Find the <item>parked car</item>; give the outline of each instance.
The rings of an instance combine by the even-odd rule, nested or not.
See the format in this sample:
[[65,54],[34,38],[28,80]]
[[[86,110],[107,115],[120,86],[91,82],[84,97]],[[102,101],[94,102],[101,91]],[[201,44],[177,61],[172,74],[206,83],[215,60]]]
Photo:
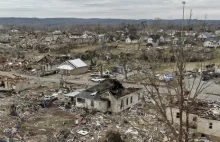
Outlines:
[[101,82],[105,80],[105,78],[104,78],[94,77],[96,78],[92,78],[91,81],[97,82]]
[[203,75],[202,77],[202,81],[210,81],[208,80],[212,79],[210,75]]

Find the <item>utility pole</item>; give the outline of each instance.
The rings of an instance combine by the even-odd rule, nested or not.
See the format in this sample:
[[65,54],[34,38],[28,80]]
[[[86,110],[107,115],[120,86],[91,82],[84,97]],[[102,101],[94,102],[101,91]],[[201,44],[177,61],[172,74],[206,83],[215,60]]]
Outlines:
[[205,14],[204,27],[204,32],[206,32],[206,23],[207,15]]
[[185,1],[182,2],[183,6],[183,13],[182,22],[182,26],[181,37],[182,45],[184,45],[183,34],[184,26],[184,22],[185,8]]

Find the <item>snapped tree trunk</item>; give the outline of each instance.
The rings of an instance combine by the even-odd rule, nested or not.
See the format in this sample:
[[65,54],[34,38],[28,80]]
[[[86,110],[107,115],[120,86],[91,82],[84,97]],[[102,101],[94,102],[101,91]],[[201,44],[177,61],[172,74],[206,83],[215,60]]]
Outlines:
[[103,77],[103,68],[101,64],[101,77]]
[[127,72],[127,66],[126,65],[128,64],[124,63],[123,66],[124,70],[124,74],[126,81],[128,79]]

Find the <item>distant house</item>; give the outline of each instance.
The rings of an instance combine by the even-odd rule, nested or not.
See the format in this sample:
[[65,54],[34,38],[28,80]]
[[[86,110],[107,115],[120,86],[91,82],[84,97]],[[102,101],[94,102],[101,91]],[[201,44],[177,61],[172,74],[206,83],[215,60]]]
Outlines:
[[160,36],[159,42],[165,43],[165,38],[162,36]]
[[125,41],[127,43],[132,43],[132,39],[131,41],[130,37],[127,37]]
[[184,34],[185,32],[185,36],[190,36],[195,37],[196,35],[197,34],[193,31],[185,31]]
[[84,34],[80,37],[84,39],[90,38],[89,37],[89,35],[85,34]]
[[70,75],[76,75],[86,73],[88,70],[88,65],[80,59],[76,59],[72,60],[68,60],[63,63],[56,68],[60,69],[61,74]]
[[172,41],[173,40],[169,37],[168,37],[164,39],[166,43],[171,43]]
[[203,45],[205,47],[215,47],[215,44],[213,42],[209,41],[205,41]]
[[19,30],[14,29],[10,31],[12,32],[10,33],[19,33]]
[[134,44],[139,42],[139,41],[135,39],[131,41],[131,43],[135,43]]
[[2,25],[0,25],[0,30],[4,30],[4,26]]
[[105,34],[99,34],[98,37],[98,39],[102,39],[105,38]]
[[146,36],[141,36],[139,40],[140,41],[146,43],[147,43],[148,37]]
[[62,33],[62,32],[58,30],[51,33],[54,35],[61,35]]
[[155,39],[154,39],[150,37],[150,38],[147,39],[147,47],[158,47],[159,40]]
[[173,40],[173,44],[176,45],[180,44],[179,43],[179,39],[178,38],[174,38]]
[[54,35],[52,36],[48,36],[43,39],[43,43],[46,45],[50,45],[54,43],[56,40],[57,42],[58,36],[59,35]]
[[46,54],[48,55],[39,56],[35,57],[34,61],[33,66],[37,66],[35,67],[43,71],[50,71],[57,70],[58,65],[65,61],[66,58],[68,58],[67,56],[63,56],[57,57],[53,56]]
[[70,37],[68,38],[73,39],[77,39],[81,38],[82,34],[72,34],[68,36]]
[[148,38],[147,41],[147,43],[151,43],[152,45],[153,41],[153,38]]
[[12,37],[9,35],[5,34],[1,34],[0,37],[0,43],[6,43],[7,44],[11,42]]
[[71,101],[72,100],[76,107],[83,108],[85,108],[97,110],[103,112],[120,112],[135,105],[140,102],[141,102],[143,95],[140,88],[124,88],[121,83],[117,80],[112,79],[108,79],[92,87],[80,92],[74,93],[74,92],[69,95],[68,94],[66,95],[72,97]]
[[95,35],[97,34],[87,31],[85,31],[81,37],[84,39],[92,39],[97,36]]
[[203,44],[204,47],[215,48],[219,46],[220,46],[220,38],[216,37],[212,37],[214,38],[210,38],[206,39],[206,40]]
[[99,42],[106,41],[104,42],[108,41],[105,36],[105,34],[99,34],[97,37]]
[[169,37],[170,36],[174,37],[176,33],[176,30],[167,30],[166,33]]
[[127,44],[132,43],[138,43],[138,40],[137,40],[133,38],[131,37],[133,36],[129,36],[125,39],[125,43],[129,43]]
[[218,31],[215,31],[215,34],[219,36],[220,34],[220,30],[216,30]]
[[207,40],[205,39],[213,37],[212,34],[212,33],[205,32],[200,34],[199,34],[197,38],[201,40]]

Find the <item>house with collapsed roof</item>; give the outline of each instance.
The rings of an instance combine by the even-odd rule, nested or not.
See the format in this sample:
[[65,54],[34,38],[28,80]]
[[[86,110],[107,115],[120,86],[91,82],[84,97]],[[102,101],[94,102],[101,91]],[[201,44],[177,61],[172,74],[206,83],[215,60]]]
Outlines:
[[0,90],[2,91],[6,91],[13,90],[17,92],[20,91],[30,88],[36,87],[42,85],[42,82],[39,80],[29,79],[19,76],[13,75],[11,76],[0,76]]
[[68,75],[77,75],[85,73],[88,71],[88,65],[80,59],[78,58],[79,59],[69,60],[68,60],[63,63],[57,67],[60,71],[61,74]]
[[[194,106],[189,110],[189,114],[188,117],[186,111],[183,111],[182,118],[184,124],[186,124],[186,119],[190,120],[189,121],[190,134],[197,134],[197,136],[206,137],[211,140],[216,141],[220,141],[220,109],[219,111],[220,104],[214,104],[216,103],[208,104],[206,103],[208,102],[194,102]],[[181,123],[180,122],[180,111],[178,108],[172,107],[167,107],[166,110],[166,115],[168,119],[169,120],[174,123],[177,124]]]
[[42,55],[44,56],[39,56],[34,59],[34,63],[33,66],[37,66],[35,67],[43,71],[50,71],[57,70],[58,65],[63,62],[65,61],[60,58],[54,57],[56,56],[46,55]]
[[94,109],[103,112],[116,112],[114,113],[120,112],[135,105],[141,101],[143,97],[143,95],[141,92],[141,88],[125,88],[118,80],[112,79],[108,79],[92,87],[82,91],[78,92],[74,92],[64,95],[70,97],[76,107],[83,108]]

